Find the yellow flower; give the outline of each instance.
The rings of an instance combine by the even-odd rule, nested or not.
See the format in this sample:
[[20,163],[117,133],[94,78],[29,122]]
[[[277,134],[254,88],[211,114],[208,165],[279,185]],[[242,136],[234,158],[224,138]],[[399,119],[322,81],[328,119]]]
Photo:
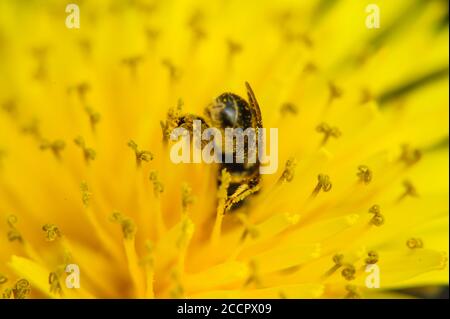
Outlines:
[[[353,298],[400,297],[394,289],[432,285],[448,285],[448,28],[445,1],[378,1],[381,19],[379,30],[366,27],[365,1],[156,1],[150,0],[80,1],[80,29],[67,28],[64,1],[8,1],[0,2],[0,290],[4,298],[45,297],[91,298],[99,297],[154,298],[188,297],[247,298]],[[205,106],[223,91],[246,96],[244,82],[250,82],[261,107],[264,127],[279,128],[279,171],[275,174],[262,176],[260,192],[245,199],[242,207],[224,214],[225,190],[217,186],[218,167],[207,164],[174,164],[169,159],[170,144],[162,141],[170,126],[166,119],[183,113],[202,114]],[[79,266],[81,287],[71,289],[66,285],[68,264]],[[380,289],[368,288],[368,267],[379,271]],[[223,186],[229,175],[222,174]]]

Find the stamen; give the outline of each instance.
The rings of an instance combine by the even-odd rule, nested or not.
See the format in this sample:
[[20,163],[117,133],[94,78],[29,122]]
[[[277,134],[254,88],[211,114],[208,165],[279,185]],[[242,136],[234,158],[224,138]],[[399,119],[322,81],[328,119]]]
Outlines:
[[78,136],[78,137],[74,139],[74,143],[78,146],[83,150],[84,160],[85,158],[86,163],[89,163],[90,160],[94,160],[96,156],[96,152],[93,149],[86,146],[85,143],[84,139],[80,136]]
[[170,292],[170,294],[171,298],[176,299],[183,298],[184,294],[184,289],[178,275],[176,271],[173,271],[171,275],[171,277],[174,283],[173,287]]
[[154,298],[154,255],[154,246],[152,242],[148,240],[147,240],[145,244],[146,256],[141,260],[140,264],[144,266],[145,271],[146,279],[145,298]]
[[366,265],[375,264],[378,262],[379,258],[378,253],[374,251],[370,251],[368,252],[368,256],[365,260]]
[[346,264],[341,272],[341,274],[346,280],[350,281],[355,279],[355,276],[356,270],[354,266],[350,264]]
[[241,214],[237,214],[238,219],[241,221],[244,227],[244,230],[241,237],[241,241],[244,241],[249,235],[252,239],[256,239],[259,235],[259,232],[257,228],[253,225],[249,223],[246,215],[239,213]]
[[189,28],[191,29],[194,35],[195,40],[198,41],[202,40],[202,39],[206,38],[206,31],[205,33],[203,26],[202,28],[202,23],[204,19],[204,14],[200,10],[196,10],[193,14],[189,20],[188,23]]
[[10,228],[10,229],[7,234],[8,238],[8,239],[10,242],[17,241],[21,243],[23,243],[23,239],[20,233],[15,226],[18,220],[16,215],[9,215],[7,219],[7,223]]
[[361,92],[361,95],[360,104],[365,104],[369,102],[370,101],[374,100],[374,96],[373,95],[369,90],[368,88],[364,88]]
[[101,117],[100,113],[97,112],[92,109],[92,107],[88,106],[85,107],[85,112],[86,112],[89,118],[90,123],[91,127],[91,129],[94,133],[96,127],[99,122],[101,118]]
[[32,48],[31,52],[34,57],[37,61],[38,67],[37,65],[37,69],[34,74],[34,78],[37,80],[44,80],[47,76],[47,71],[45,66],[48,49],[47,47],[39,47],[37,48]]
[[5,284],[8,280],[9,279],[5,276],[1,274],[0,275],[0,285]]
[[261,282],[261,278],[259,275],[258,267],[257,263],[253,260],[249,262],[249,268],[250,274],[248,278],[244,284],[244,287],[246,287],[253,283],[257,288],[262,286]]
[[312,193],[312,196],[316,196],[322,189],[323,192],[327,192],[331,190],[332,186],[332,184],[328,175],[323,174],[319,174],[318,177],[318,183]]
[[308,62],[304,67],[302,72],[305,76],[306,75],[316,72],[318,69],[317,65],[316,65],[312,62]]
[[288,102],[284,103],[283,103],[280,109],[281,115],[283,116],[287,116],[288,114],[297,115],[298,113],[298,108],[295,104]]
[[192,189],[188,184],[184,183],[182,185],[182,206],[183,212],[186,212],[189,205],[190,205],[194,202],[194,198],[192,194]]
[[163,59],[162,61],[162,65],[167,68],[167,69],[169,72],[169,74],[171,82],[172,82],[176,81],[179,77],[181,72],[180,71],[169,59]]
[[31,292],[31,287],[29,282],[25,279],[21,279],[17,281],[14,287],[13,289],[12,287],[12,295],[13,295],[15,299],[25,299]]
[[287,160],[286,165],[281,177],[280,176],[279,182],[290,182],[293,180],[295,173],[295,168],[297,163],[296,159],[292,157]]
[[342,254],[335,254],[332,259],[335,264],[335,265],[324,274],[324,278],[325,277],[331,276],[334,273],[343,265],[344,259],[344,255]]
[[111,221],[120,224],[121,226],[124,238],[129,240],[134,238],[136,231],[136,227],[133,221],[129,218],[124,216],[119,212],[115,211],[111,216]]
[[134,150],[136,158],[136,164],[139,168],[140,166],[142,161],[148,162],[152,160],[153,160],[153,155],[151,152],[144,150],[139,150],[138,145],[132,140],[131,139],[128,143],[128,146],[133,150]]
[[404,180],[403,183],[403,185],[405,189],[404,193],[398,198],[398,202],[402,200],[408,196],[415,197],[419,197],[419,196],[416,189],[412,183],[412,182],[408,180]]
[[50,286],[50,292],[53,293],[57,294],[62,295],[62,289],[61,285],[59,281],[59,274],[58,276],[57,272],[51,272],[49,275],[48,281]]
[[18,110],[16,101],[12,99],[11,99],[2,103],[1,107],[3,111],[5,111],[11,118],[16,119],[18,116]]
[[381,214],[379,205],[374,205],[369,209],[369,213],[375,214],[369,222],[369,224],[376,226],[380,226],[384,224],[384,216]]
[[328,85],[330,94],[329,98],[329,102],[330,104],[332,100],[338,98],[342,96],[342,90],[338,87],[332,82],[329,82]]
[[150,181],[153,183],[153,189],[155,197],[159,197],[159,196],[164,190],[164,186],[158,179],[158,175],[156,171],[151,171],[149,177]]
[[158,38],[160,34],[160,31],[156,29],[152,28],[147,28],[145,31],[146,36],[149,46],[152,47]]
[[59,159],[61,158],[61,152],[65,147],[65,142],[61,140],[56,140],[52,142],[51,142],[47,140],[43,140],[41,143],[40,148],[41,150],[45,150],[50,149],[58,160]]
[[372,178],[372,172],[368,167],[364,165],[360,165],[359,167],[358,165],[358,171],[357,175],[362,183],[367,184],[368,184],[371,182]]
[[24,134],[28,134],[32,136],[37,140],[39,141],[42,140],[42,137],[39,126],[39,123],[37,119],[32,119],[29,123],[22,126],[22,131]]
[[241,52],[243,48],[241,44],[237,42],[230,39],[227,39],[226,44],[227,42],[228,52],[228,59],[230,59],[236,55],[237,54]]
[[358,290],[357,286],[353,285],[346,285],[345,289],[346,289],[348,293],[347,294],[345,297],[347,299],[360,299],[361,297],[361,295]]
[[43,231],[46,232],[46,240],[50,242],[54,241],[59,238],[61,237],[61,233],[59,229],[56,225],[52,224],[45,224],[42,228]]
[[331,127],[326,123],[321,123],[316,127],[316,131],[324,134],[324,137],[321,143],[322,146],[326,144],[330,137],[338,138],[342,135],[340,130],[336,127]]
[[406,244],[408,248],[412,249],[423,248],[423,241],[419,238],[411,238],[407,240]]
[[163,141],[166,142],[170,139],[170,135],[174,128],[178,127],[179,119],[181,114],[183,103],[184,102],[180,99],[179,99],[176,108],[172,107],[168,110],[167,117],[166,121],[161,121],[160,123],[163,135]]
[[82,182],[81,183],[80,187],[82,194],[82,201],[86,209],[89,205],[89,202],[92,195],[92,194],[89,190],[87,183],[84,181]]
[[422,156],[422,153],[419,149],[415,149],[411,147],[407,144],[403,144],[405,145],[402,145],[402,151],[399,160],[403,162],[408,166],[410,166],[416,163],[420,160]]
[[122,63],[130,69],[130,73],[133,78],[136,77],[137,73],[137,65],[143,61],[143,57],[141,56],[134,56],[132,57],[122,59]]
[[72,90],[75,90],[78,95],[79,98],[81,103],[84,104],[85,104],[86,100],[86,93],[91,89],[90,85],[86,82],[82,82],[72,87],[69,87],[68,90],[69,94]]

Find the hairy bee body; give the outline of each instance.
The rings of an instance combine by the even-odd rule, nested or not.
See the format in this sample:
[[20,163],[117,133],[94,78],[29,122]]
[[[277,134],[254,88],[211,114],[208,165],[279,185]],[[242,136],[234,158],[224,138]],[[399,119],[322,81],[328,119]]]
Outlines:
[[[234,93],[224,93],[219,96],[209,105],[205,109],[205,114],[204,118],[196,115],[188,115],[182,116],[179,120],[179,126],[192,130],[192,120],[197,119],[202,122],[202,127],[214,127],[220,130],[223,134],[227,128],[240,129],[245,130],[249,128],[255,129],[256,135],[258,134],[258,129],[262,127],[262,121],[259,106],[252,90],[248,83],[246,84],[249,102]],[[244,140],[244,150],[239,150],[233,145],[233,158],[237,159],[236,152],[244,152],[243,157],[243,162],[239,163],[235,161],[227,163],[225,159],[225,153],[221,154],[222,158],[218,175],[225,168],[231,177],[231,181],[227,190],[229,200],[225,210],[232,210],[242,205],[244,198],[258,191],[260,182],[259,163],[256,144],[249,144],[248,138]],[[256,161],[248,161],[249,147],[256,147],[252,150],[256,155]],[[258,141],[257,135],[255,140]],[[220,185],[220,178],[218,182]]]

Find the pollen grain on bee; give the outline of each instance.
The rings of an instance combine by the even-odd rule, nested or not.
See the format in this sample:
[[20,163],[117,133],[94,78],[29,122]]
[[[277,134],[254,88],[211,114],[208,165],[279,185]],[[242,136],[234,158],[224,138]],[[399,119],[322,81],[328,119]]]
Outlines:
[[[191,131],[183,127],[177,127],[171,131],[170,139],[177,142],[172,145],[170,152],[170,158],[172,162],[176,164],[183,163],[239,163],[247,165],[259,163],[259,172],[262,174],[272,174],[276,172],[278,167],[278,128],[270,128],[270,144],[267,140],[266,128],[229,128],[221,129],[213,127],[206,128],[202,132],[202,122],[194,119]],[[266,153],[268,144],[270,149],[269,155]],[[192,141],[192,157],[191,154],[191,139]]]

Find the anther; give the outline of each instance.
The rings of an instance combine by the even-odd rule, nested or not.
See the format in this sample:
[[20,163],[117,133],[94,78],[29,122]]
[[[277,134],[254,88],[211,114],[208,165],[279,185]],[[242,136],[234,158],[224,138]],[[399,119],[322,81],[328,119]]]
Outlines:
[[82,181],[80,187],[82,195],[82,201],[84,205],[87,208],[89,206],[89,202],[91,198],[92,194],[89,190],[87,183],[84,181]]
[[5,276],[1,274],[0,275],[0,285],[5,284],[8,280],[9,279]]
[[357,176],[359,177],[360,182],[364,183],[365,184],[369,184],[371,181],[373,176],[372,172],[368,167],[364,165],[359,165],[358,168]]
[[13,289],[12,290],[12,295],[13,295],[15,299],[24,299],[29,295],[31,291],[31,287],[29,282],[25,279],[21,279],[17,281]]
[[341,274],[346,280],[350,281],[355,279],[355,276],[356,270],[354,266],[350,264],[345,264],[343,270],[342,268]]
[[419,238],[411,238],[407,240],[406,244],[408,248],[412,249],[423,248],[423,241]]
[[146,36],[149,46],[152,46],[155,42],[159,36],[160,35],[160,31],[156,29],[152,28],[147,28],[145,31]]
[[338,98],[342,96],[342,90],[338,87],[332,82],[329,82],[328,84],[330,95],[329,100],[330,102],[334,99]]
[[380,207],[379,205],[374,205],[369,209],[369,213],[373,214],[374,215],[371,219],[369,223],[372,225],[376,226],[380,226],[384,224],[384,216],[381,214]]
[[158,175],[156,171],[151,171],[149,176],[149,180],[153,183],[153,189],[155,197],[157,197],[164,191],[164,187],[162,183],[158,180]]
[[253,283],[254,283],[256,287],[260,287],[261,285],[261,280],[259,275],[258,266],[256,262],[252,260],[252,261],[249,262],[250,274],[248,278],[244,284],[244,287],[248,286]]
[[28,134],[34,137],[38,141],[42,139],[41,132],[40,133],[39,123],[37,119],[32,119],[29,123],[22,126],[22,129],[21,129],[24,134]]
[[96,126],[99,122],[101,118],[101,114],[93,110],[90,106],[86,106],[85,108],[85,112],[86,112],[89,118],[90,123],[92,131],[95,131],[95,128]]
[[16,229],[15,225],[17,222],[18,221],[17,216],[13,215],[9,215],[7,219],[7,223],[10,228],[10,229],[7,234],[8,239],[10,242],[17,241],[21,243],[23,242],[23,239],[19,231]]
[[86,161],[88,164],[90,160],[94,160],[96,156],[96,152],[93,149],[86,146],[85,143],[84,139],[80,136],[78,136],[78,137],[74,139],[74,143],[82,149],[85,161]]
[[333,267],[326,272],[324,276],[327,277],[331,275],[337,271],[343,264],[344,260],[344,255],[342,254],[335,254],[332,259],[334,263]]
[[129,218],[123,215],[119,212],[115,211],[111,216],[111,221],[120,224],[121,226],[124,238],[129,240],[130,239],[134,238],[136,231],[136,227],[133,221]]
[[133,151],[134,149],[136,159],[136,163],[138,167],[140,166],[142,161],[148,162],[152,160],[153,160],[153,155],[151,152],[139,149],[137,144],[132,140],[131,139],[128,143],[128,145]]
[[50,286],[50,292],[53,293],[58,294],[62,294],[62,289],[61,285],[59,281],[59,277],[57,273],[55,272],[51,272],[49,275],[48,282]]
[[420,160],[422,156],[422,152],[418,149],[415,149],[406,144],[402,145],[402,151],[399,160],[405,163],[406,165],[410,166],[416,163]]
[[345,297],[347,299],[360,299],[361,297],[361,296],[356,286],[354,285],[346,285],[345,290],[346,288],[347,294]]
[[293,180],[295,173],[295,169],[297,162],[295,158],[291,158],[287,160],[285,168],[279,180],[281,182],[290,182]]
[[52,224],[45,224],[42,228],[42,229],[46,234],[46,240],[50,242],[54,241],[59,238],[61,237],[61,233],[59,229],[56,225]]
[[52,142],[45,140],[44,139],[41,143],[40,148],[41,150],[45,150],[50,149],[58,160],[59,159],[61,158],[61,152],[65,147],[65,142],[61,140],[56,140]]
[[257,228],[253,225],[250,224],[247,219],[246,215],[242,214],[238,214],[237,216],[240,221],[241,221],[244,227],[244,230],[241,236],[241,241],[243,241],[249,236],[253,239],[257,238],[259,236],[259,232]]
[[241,44],[230,39],[227,39],[228,54],[229,58],[230,58],[241,52],[242,50],[243,49]]
[[177,105],[178,106],[169,108],[167,115],[166,121],[161,121],[160,123],[162,131],[163,137],[163,141],[166,142],[169,140],[170,136],[171,133],[174,128],[178,127],[179,119],[182,110],[183,102],[180,98],[177,103]]
[[405,189],[403,194],[399,197],[398,201],[399,201],[407,197],[408,196],[413,197],[417,197],[419,196],[416,189],[412,183],[412,182],[408,180],[404,180],[403,183],[404,189]]
[[201,11],[197,10],[198,11],[195,11],[191,17],[188,22],[188,25],[192,31],[197,41],[206,38],[206,33],[202,27],[202,23],[204,19],[204,15]]
[[81,102],[82,103],[84,104],[86,100],[86,93],[91,89],[90,85],[86,82],[82,82],[72,87],[74,88],[69,88],[69,92],[73,90],[72,89],[76,90],[76,91]]
[[166,67],[169,72],[169,74],[171,81],[174,81],[178,79],[180,75],[180,72],[176,66],[168,59],[164,59],[162,60],[162,64],[165,68]]
[[192,190],[190,186],[188,184],[184,183],[182,185],[182,206],[183,212],[186,212],[188,206],[192,204],[194,200],[194,198],[192,194]]
[[314,190],[313,191],[312,195],[315,196],[322,190],[323,192],[327,192],[331,190],[332,186],[332,184],[328,175],[320,174],[318,176],[318,182]]
[[138,64],[142,62],[143,61],[143,57],[141,56],[135,56],[131,57],[122,59],[122,63],[125,65],[130,69],[130,73],[132,77],[135,77],[137,73],[137,70]]
[[370,251],[368,252],[368,256],[365,260],[366,265],[375,264],[378,262],[379,258],[378,253],[374,251]]
[[140,264],[143,265],[150,266],[148,267],[153,267],[154,263],[154,259],[153,255],[154,251],[154,244],[149,240],[148,239],[145,243],[145,256],[140,260]]
[[2,103],[1,107],[3,111],[4,111],[10,116],[13,118],[17,118],[18,114],[18,110],[16,101],[12,99],[8,100],[6,100],[6,101]]
[[283,116],[287,116],[288,114],[297,115],[298,113],[298,108],[295,104],[288,102],[287,103],[283,103],[280,109],[281,115]]
[[326,144],[330,137],[339,138],[341,135],[341,131],[336,127],[332,127],[330,126],[326,123],[321,123],[316,127],[316,131],[324,134],[324,136],[321,143],[322,146]]

